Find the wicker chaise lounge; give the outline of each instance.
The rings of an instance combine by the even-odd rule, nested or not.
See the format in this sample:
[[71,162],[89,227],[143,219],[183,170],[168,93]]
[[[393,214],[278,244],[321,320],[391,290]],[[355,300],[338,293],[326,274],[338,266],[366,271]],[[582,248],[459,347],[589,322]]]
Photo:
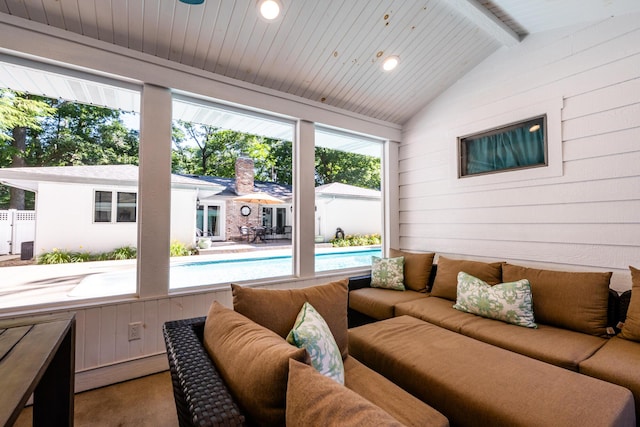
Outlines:
[[244,426],[249,425],[220,376],[211,359],[202,344],[205,317],[165,322],[163,329],[179,422],[180,427],[191,426]]

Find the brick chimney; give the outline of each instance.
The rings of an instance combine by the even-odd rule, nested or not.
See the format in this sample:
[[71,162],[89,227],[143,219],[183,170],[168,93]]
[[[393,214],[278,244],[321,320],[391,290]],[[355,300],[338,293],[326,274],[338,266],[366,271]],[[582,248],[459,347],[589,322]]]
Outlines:
[[236,160],[235,166],[236,186],[236,192],[238,195],[242,195],[254,192],[254,162],[252,158],[240,156]]

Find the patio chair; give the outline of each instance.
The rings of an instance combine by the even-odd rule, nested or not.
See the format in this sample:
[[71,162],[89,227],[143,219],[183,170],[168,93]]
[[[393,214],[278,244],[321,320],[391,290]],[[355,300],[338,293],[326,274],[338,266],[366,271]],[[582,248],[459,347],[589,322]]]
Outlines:
[[202,343],[205,317],[198,317],[189,319],[166,322],[163,326],[163,331],[173,388],[175,402],[180,427],[193,426],[242,426],[247,425],[247,421],[231,395],[227,387]]
[[250,239],[250,230],[248,226],[238,226],[238,227],[240,234],[240,240],[245,240],[245,238],[248,243]]

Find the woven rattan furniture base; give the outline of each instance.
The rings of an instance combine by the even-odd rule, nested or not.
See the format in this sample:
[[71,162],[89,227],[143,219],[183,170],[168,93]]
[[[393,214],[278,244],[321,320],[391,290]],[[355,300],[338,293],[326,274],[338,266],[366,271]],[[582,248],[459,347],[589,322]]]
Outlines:
[[211,359],[202,344],[205,317],[166,322],[163,327],[163,331],[167,352],[177,412],[180,426],[243,426],[250,425],[233,398]]

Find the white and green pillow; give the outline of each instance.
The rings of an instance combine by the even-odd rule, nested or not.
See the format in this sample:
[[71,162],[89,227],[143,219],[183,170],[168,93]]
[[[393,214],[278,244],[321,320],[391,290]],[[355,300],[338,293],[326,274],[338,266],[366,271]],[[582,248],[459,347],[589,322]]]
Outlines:
[[344,385],[344,368],[341,353],[331,332],[327,324],[323,318],[309,302],[305,302],[297,317],[293,328],[286,338],[287,341],[299,348],[305,348],[307,352],[312,366],[320,373]]
[[372,257],[371,287],[383,288],[388,289],[404,291],[405,290],[404,281],[404,257],[386,258],[375,257]]
[[528,280],[524,279],[513,282],[499,284],[492,286],[483,281],[464,272],[459,272],[457,276],[457,300],[453,307],[458,310],[517,325],[532,328],[537,328],[534,316],[531,288]]

